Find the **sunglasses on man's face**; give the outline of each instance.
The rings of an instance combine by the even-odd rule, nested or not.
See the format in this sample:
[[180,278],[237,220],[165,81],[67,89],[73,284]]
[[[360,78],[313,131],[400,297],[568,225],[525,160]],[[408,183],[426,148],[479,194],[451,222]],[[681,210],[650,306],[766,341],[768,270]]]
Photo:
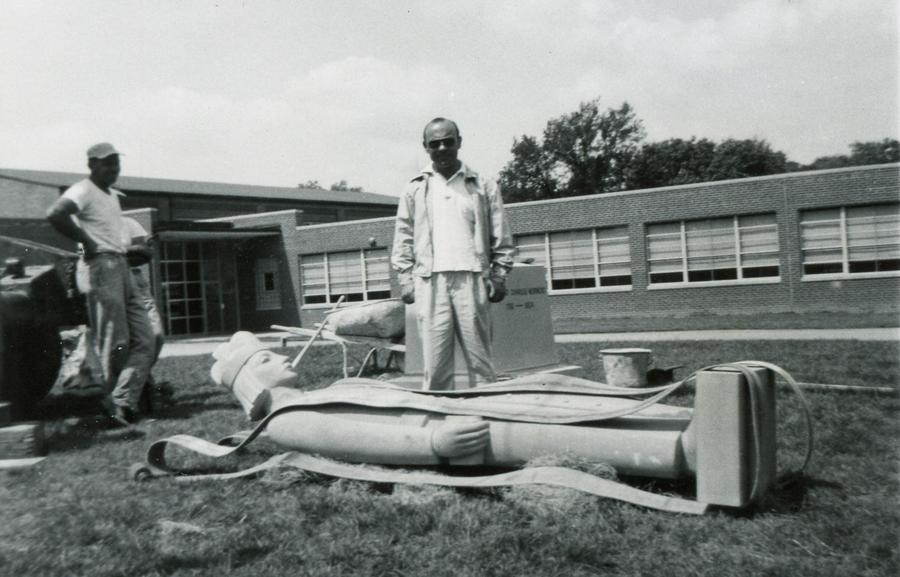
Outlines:
[[429,141],[427,144],[428,148],[432,150],[438,150],[442,144],[444,148],[455,148],[457,141],[455,137],[449,137],[451,138],[440,139]]

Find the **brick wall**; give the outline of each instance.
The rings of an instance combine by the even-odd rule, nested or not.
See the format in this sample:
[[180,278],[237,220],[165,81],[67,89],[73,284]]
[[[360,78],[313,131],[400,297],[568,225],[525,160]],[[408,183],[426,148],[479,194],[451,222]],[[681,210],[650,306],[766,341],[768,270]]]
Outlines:
[[[740,314],[833,311],[899,313],[900,277],[824,281],[802,281],[799,217],[802,209],[857,205],[900,201],[900,172],[897,165],[876,166],[809,172],[596,195],[507,205],[507,212],[514,235],[625,225],[629,231],[631,247],[632,290],[621,292],[593,292],[551,295],[551,307],[554,319],[598,319],[624,317],[678,317],[701,313]],[[772,284],[744,284],[648,289],[646,226],[652,223],[775,212],[778,229],[780,254],[780,281]],[[297,228],[285,254],[304,255],[367,248],[372,237],[378,246],[391,247],[393,232],[393,217]],[[301,310],[301,319],[306,326],[321,319],[322,309]]]

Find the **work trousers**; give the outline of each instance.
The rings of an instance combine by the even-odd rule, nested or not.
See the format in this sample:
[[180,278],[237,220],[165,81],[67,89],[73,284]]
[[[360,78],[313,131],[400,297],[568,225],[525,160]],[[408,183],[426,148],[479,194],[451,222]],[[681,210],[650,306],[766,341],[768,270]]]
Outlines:
[[[133,288],[137,293],[139,298],[147,310],[152,329],[152,346],[154,350],[153,361],[154,365],[158,358],[165,341],[165,334],[161,318],[152,291],[149,280],[148,280],[141,267],[131,267],[131,275]],[[152,377],[148,381],[152,381]]]
[[112,404],[137,411],[140,394],[154,360],[154,342],[153,331],[146,307],[133,287],[130,270],[124,255],[101,253],[88,261],[79,270],[79,287],[87,298],[89,320],[91,327],[92,345],[100,361],[106,391]]
[[481,383],[496,381],[491,358],[491,323],[486,287],[481,273],[462,271],[432,273],[430,277],[415,277],[415,295],[418,327],[422,342],[424,377],[423,389],[428,390],[454,390],[454,345],[456,340],[467,365],[469,388]]

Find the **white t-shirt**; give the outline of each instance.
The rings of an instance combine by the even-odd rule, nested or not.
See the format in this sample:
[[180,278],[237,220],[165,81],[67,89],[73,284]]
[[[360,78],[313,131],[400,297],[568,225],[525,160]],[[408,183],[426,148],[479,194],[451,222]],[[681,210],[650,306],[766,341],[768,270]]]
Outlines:
[[475,204],[465,185],[465,172],[463,167],[448,180],[435,171],[429,182],[433,213],[432,232],[433,272],[460,271],[480,272],[483,267],[475,255],[474,241],[475,235]]
[[79,211],[75,216],[79,224],[96,242],[98,252],[125,254],[127,246],[123,241],[123,225],[119,200],[120,191],[110,188],[110,194],[106,193],[100,189],[89,179],[85,179],[69,187],[62,196],[71,200],[75,203]]

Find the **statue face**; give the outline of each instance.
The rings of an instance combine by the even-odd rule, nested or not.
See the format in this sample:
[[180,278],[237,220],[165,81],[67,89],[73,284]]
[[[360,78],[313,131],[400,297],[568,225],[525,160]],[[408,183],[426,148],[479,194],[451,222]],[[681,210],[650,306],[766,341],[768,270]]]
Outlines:
[[298,375],[291,367],[289,357],[267,350],[255,352],[248,360],[241,372],[249,371],[261,383],[268,388],[279,386],[292,386],[298,383]]

